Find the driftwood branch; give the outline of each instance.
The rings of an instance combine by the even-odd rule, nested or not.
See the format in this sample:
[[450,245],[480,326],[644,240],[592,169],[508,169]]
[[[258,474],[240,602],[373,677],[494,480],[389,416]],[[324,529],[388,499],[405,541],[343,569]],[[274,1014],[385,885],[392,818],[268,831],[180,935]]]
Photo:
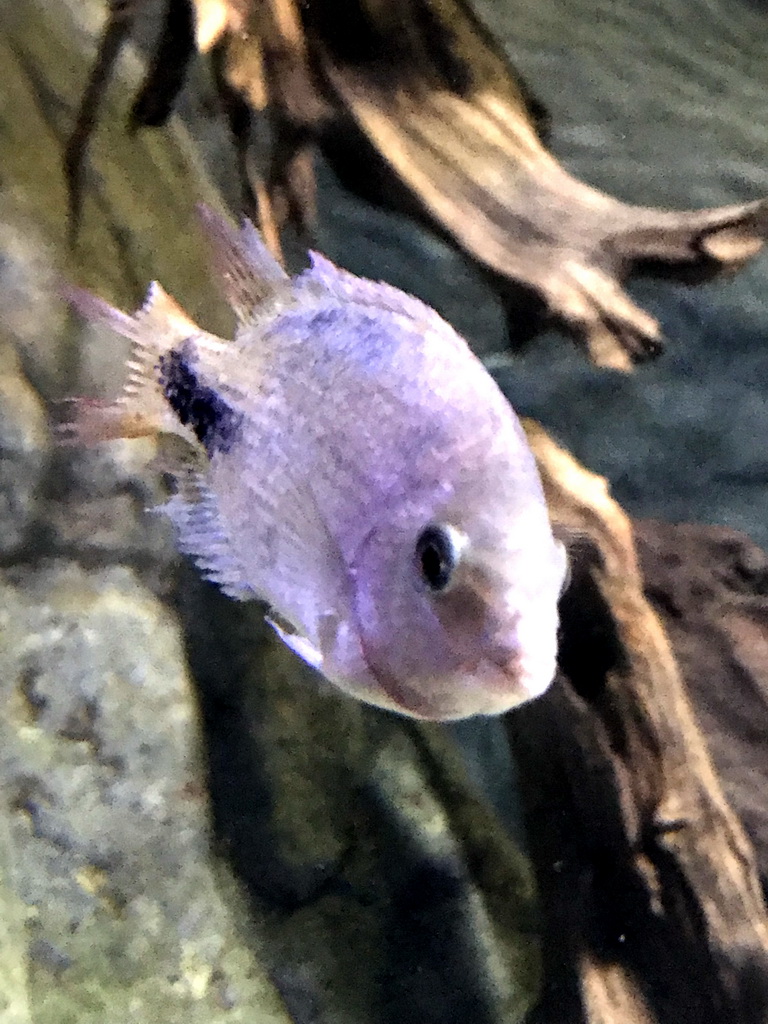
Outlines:
[[[520,97],[500,93],[493,82],[474,81],[466,94],[432,87],[416,77],[396,89],[372,76],[367,68],[347,67],[326,51],[321,58],[325,75],[371,145],[384,158],[428,218],[487,270],[510,311],[510,338],[520,340],[515,321],[520,285],[530,291],[549,316],[586,345],[595,364],[623,370],[660,350],[661,337],[658,322],[629,299],[619,283],[636,270],[700,281],[723,270],[736,268],[759,249],[768,227],[768,208],[762,203],[697,212],[675,213],[626,205],[574,179],[552,158],[539,139]],[[534,320],[529,331],[542,326]]]
[[81,223],[84,186],[84,163],[87,146],[98,118],[101,103],[105,90],[111,79],[121,50],[130,32],[131,23],[136,14],[137,5],[116,0],[110,4],[109,16],[100,41],[98,52],[81,99],[77,115],[63,154],[63,165],[69,200],[69,232],[71,245],[76,239]]
[[[661,340],[657,321],[631,301],[620,282],[634,271],[696,281],[739,266],[760,248],[768,230],[768,208],[764,203],[679,213],[627,205],[574,179],[552,157],[541,138],[543,112],[466,3],[456,0],[404,0],[382,5],[363,0],[316,0],[307,6],[274,0],[249,9],[250,45],[261,47],[263,86],[273,121],[295,136],[317,139],[345,182],[368,199],[415,213],[457,244],[486,271],[510,311],[510,339],[517,344],[551,318],[586,345],[595,363],[620,369],[659,351]],[[281,210],[302,227],[311,221],[311,211],[284,151],[275,155],[269,187],[292,198]],[[232,75],[243,82],[242,61],[247,51],[241,40],[232,62]]]
[[[134,123],[158,124],[170,110],[195,44],[190,28],[189,2],[195,10],[198,47],[214,50],[222,98],[239,151],[246,200],[279,255],[281,229],[290,222],[309,236],[314,216],[313,146],[320,146],[346,184],[365,198],[416,215],[455,243],[482,268],[506,305],[512,345],[522,344],[548,321],[556,322],[586,347],[595,364],[623,370],[661,350],[660,324],[626,295],[621,282],[635,272],[694,282],[739,267],[759,250],[768,232],[768,205],[760,202],[701,211],[673,212],[625,204],[571,177],[548,151],[544,143],[545,113],[464,0],[314,0],[310,5],[284,0],[170,0],[156,54],[132,113]],[[124,12],[109,22],[98,62],[67,155],[74,221],[79,210],[82,164],[100,82],[124,36]],[[260,173],[248,157],[252,127],[241,107],[266,112],[273,131],[271,167]],[[130,9],[138,18],[144,6],[134,1]]]
[[561,675],[551,693],[507,716],[508,735],[522,772],[532,854],[537,867],[545,915],[545,995],[535,1018],[537,1024],[586,1021],[590,1024],[652,1024],[714,1021],[763,1022],[768,1019],[768,924],[753,852],[741,825],[727,803],[688,698],[667,635],[647,599],[629,521],[608,495],[604,482],[581,468],[538,428],[529,427],[555,520],[574,540],[574,578],[562,606]]

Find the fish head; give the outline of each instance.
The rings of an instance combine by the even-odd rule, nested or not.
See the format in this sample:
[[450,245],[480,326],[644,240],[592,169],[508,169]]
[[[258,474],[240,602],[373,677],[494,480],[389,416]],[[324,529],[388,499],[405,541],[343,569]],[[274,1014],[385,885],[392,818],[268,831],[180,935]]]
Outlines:
[[[354,609],[358,638],[369,681],[364,699],[420,719],[447,720],[502,713],[545,692],[556,672],[558,617],[557,604],[568,570],[564,545],[553,536],[538,478],[529,472],[522,490],[518,480],[499,477],[491,467],[474,466],[445,494],[444,486],[382,512],[360,546],[352,569]],[[376,692],[372,694],[370,679],[375,680]]]

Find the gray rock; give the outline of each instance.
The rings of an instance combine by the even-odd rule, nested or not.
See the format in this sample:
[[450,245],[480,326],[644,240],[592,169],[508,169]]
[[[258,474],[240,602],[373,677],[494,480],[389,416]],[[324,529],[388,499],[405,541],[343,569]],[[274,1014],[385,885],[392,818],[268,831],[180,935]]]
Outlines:
[[47,417],[41,400],[24,376],[13,348],[0,334],[0,555],[8,557],[24,547],[39,513],[41,488],[49,454],[49,433],[47,427]]
[[0,1019],[9,1024],[30,1024],[31,1019],[30,1012],[26,951],[27,945],[25,931],[26,907],[9,880],[14,869],[16,858],[11,836],[11,824],[8,816],[4,814],[0,820],[0,890]]
[[130,570],[119,567],[88,572],[71,563],[53,563],[32,571],[7,572],[0,582],[0,675],[4,712],[1,729],[0,773],[12,843],[2,900],[24,904],[27,919],[20,925],[29,964],[29,999],[36,1021],[216,1021],[283,1022],[287,1020],[273,989],[243,944],[232,908],[237,894],[212,859],[196,719],[179,631],[172,615],[145,589]]

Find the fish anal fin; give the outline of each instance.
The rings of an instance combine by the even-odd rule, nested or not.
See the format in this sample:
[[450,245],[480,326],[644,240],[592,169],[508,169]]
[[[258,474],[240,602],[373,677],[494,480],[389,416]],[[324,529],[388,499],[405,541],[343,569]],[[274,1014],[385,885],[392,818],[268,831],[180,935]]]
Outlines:
[[225,297],[232,308],[239,322],[247,323],[253,320],[262,305],[281,292],[289,295],[290,279],[268,248],[252,223],[246,219],[239,232],[223,217],[204,204],[199,204],[198,211],[201,223],[213,249],[213,267],[222,285]]
[[170,517],[177,531],[179,549],[191,557],[203,574],[229,596],[241,600],[258,596],[245,581],[241,563],[235,554],[226,533],[216,497],[207,485],[203,476],[195,467],[191,458],[187,463],[181,463],[175,470],[177,492],[160,510]]

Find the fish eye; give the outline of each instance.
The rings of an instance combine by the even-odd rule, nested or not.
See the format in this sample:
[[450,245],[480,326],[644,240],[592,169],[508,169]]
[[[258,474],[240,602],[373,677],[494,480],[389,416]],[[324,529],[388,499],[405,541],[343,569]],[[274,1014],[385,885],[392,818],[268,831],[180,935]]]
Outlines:
[[451,582],[455,570],[460,558],[465,537],[449,525],[429,524],[422,531],[417,539],[415,551],[417,567],[422,580],[430,590],[437,593],[446,589]]

